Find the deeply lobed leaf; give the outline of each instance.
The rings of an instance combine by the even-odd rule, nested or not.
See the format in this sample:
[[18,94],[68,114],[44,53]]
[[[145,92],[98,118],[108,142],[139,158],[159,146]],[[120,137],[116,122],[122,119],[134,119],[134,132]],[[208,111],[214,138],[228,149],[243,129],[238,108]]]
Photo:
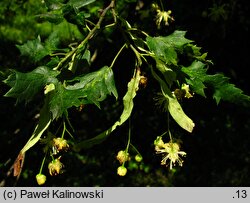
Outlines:
[[106,66],[97,71],[92,72],[83,76],[77,77],[68,82],[75,84],[65,86],[61,83],[57,83],[56,90],[51,94],[50,108],[52,115],[53,119],[58,118],[63,114],[67,114],[67,109],[73,106],[77,107],[83,104],[94,104],[100,107],[100,102],[106,99],[107,95],[113,94],[117,100],[118,94],[115,85],[114,77],[112,69]]
[[207,71],[206,64],[203,63],[199,61],[195,61],[188,67],[182,67],[181,70],[182,71],[186,74],[187,74],[186,82],[191,86],[193,91],[205,97],[205,93],[204,90],[206,87],[210,87],[214,92],[213,93],[213,97],[216,101],[217,105],[222,100],[234,103],[242,104],[246,105],[250,105],[250,97],[244,94],[242,90],[238,88],[233,84],[229,83],[229,78],[225,76],[222,74],[218,74],[210,75],[206,73]]
[[114,75],[112,69],[107,66],[104,66],[104,67],[97,71],[86,74],[86,75],[74,78],[71,82],[76,82],[75,84],[66,86],[66,89],[71,90],[80,90],[84,93],[87,93],[87,96],[89,100],[98,105],[99,102],[104,100],[109,93],[109,95],[113,94],[117,100],[118,94],[115,86]]
[[57,81],[56,76],[60,73],[57,71],[51,70],[45,66],[41,66],[28,73],[23,73],[16,71],[7,78],[7,79],[3,81],[12,88],[3,96],[9,97],[13,97],[17,99],[17,103],[23,101],[28,102],[32,100],[35,95],[43,89],[46,84],[53,83],[57,83]]
[[22,45],[17,45],[17,48],[20,50],[21,54],[21,55],[29,57],[29,59],[33,61],[33,62],[37,62],[44,58],[44,57],[53,53],[53,52],[57,47],[59,43],[59,39],[56,32],[53,32],[45,42],[46,43],[42,43],[40,38],[39,35],[36,39],[28,41],[28,42]]
[[56,86],[56,90],[51,93],[50,98],[49,107],[50,111],[52,114],[52,120],[56,119],[60,117],[64,114],[67,116],[67,109],[74,106],[77,107],[81,105],[82,103],[80,100],[81,97],[83,97],[82,93],[80,91],[76,90],[68,90],[64,87],[62,83],[58,83]]
[[250,96],[243,94],[243,91],[235,86],[234,84],[229,83],[229,78],[224,76],[223,74],[216,74],[214,75],[206,75],[205,78],[205,82],[207,85],[212,87],[214,91],[213,96],[213,97],[216,101],[217,104],[219,104],[220,100],[222,100],[238,104],[242,104],[248,106],[250,106]]
[[51,54],[50,53],[50,51],[46,49],[44,45],[42,43],[40,37],[39,37],[34,40],[31,40],[26,43],[22,45],[17,45],[17,48],[20,50],[21,54],[21,55],[29,57],[33,62],[35,62],[39,61],[47,55]]
[[184,31],[175,31],[175,32],[168,36],[164,37],[160,36],[161,37],[147,37],[146,41],[149,48],[151,52],[155,54],[157,58],[161,59],[168,65],[177,65],[178,61],[178,52],[182,52],[183,48],[184,50],[184,45],[185,45],[194,41],[187,39],[184,37],[186,32]]
[[206,65],[205,64],[201,62],[196,60],[188,67],[182,67],[181,70],[182,71],[186,74],[187,74],[188,77],[185,78],[187,83],[190,85],[191,85],[193,91],[200,95],[205,97],[205,93],[204,91],[205,87],[204,83],[207,69],[205,69]]

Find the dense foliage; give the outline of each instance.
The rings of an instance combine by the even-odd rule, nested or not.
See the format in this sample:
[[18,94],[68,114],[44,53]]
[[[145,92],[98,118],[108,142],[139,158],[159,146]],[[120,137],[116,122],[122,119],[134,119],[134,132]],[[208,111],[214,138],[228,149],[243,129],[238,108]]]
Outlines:
[[[199,39],[199,34],[191,34],[193,31],[203,33],[207,31],[192,23],[189,11],[179,14],[184,9],[193,9],[192,4],[196,1],[189,1],[190,5],[179,2],[163,1],[153,2],[130,0],[117,1],[73,0],[52,0],[38,1],[1,1],[0,29],[1,39],[5,47],[11,47],[11,52],[1,53],[1,76],[3,89],[2,108],[14,108],[13,98],[17,99],[15,109],[10,110],[12,124],[1,123],[4,128],[1,135],[3,141],[16,149],[11,152],[7,148],[1,156],[1,170],[5,170],[1,184],[13,184],[11,176],[21,178],[20,185],[35,185],[35,177],[39,185],[91,186],[96,185],[107,186],[124,185],[128,186],[163,185],[183,185],[206,184],[206,177],[203,182],[190,180],[182,170],[203,174],[192,165],[192,159],[198,158],[199,162],[197,167],[202,169],[203,163],[200,151],[206,150],[197,145],[206,145],[208,139],[211,147],[204,152],[206,159],[210,156],[211,150],[220,146],[230,147],[234,145],[236,133],[243,139],[249,129],[247,120],[240,121],[230,116],[230,112],[237,115],[232,109],[237,108],[243,113],[242,119],[247,118],[245,110],[249,108],[250,98],[232,82],[244,86],[243,82],[234,78],[233,82],[221,72],[236,74],[234,70],[224,71],[222,66],[218,71],[211,70],[216,62],[207,58],[207,53],[195,43],[194,38],[206,47],[206,40]],[[207,22],[207,27],[219,26],[222,38],[226,36],[229,22],[233,20],[236,10],[241,10],[241,23],[247,26],[249,22],[242,13],[244,3],[233,1],[214,3],[207,0],[203,8],[194,12]],[[237,175],[231,182],[225,177],[225,182],[218,180],[208,185],[232,184],[231,185],[245,184]],[[217,137],[219,133],[230,137],[221,136],[219,141],[200,135],[208,130]],[[246,137],[246,143],[238,154],[245,153],[250,139]],[[245,131],[238,131],[233,122],[241,128],[240,123],[245,122]],[[249,162],[248,156],[233,154],[232,155]],[[215,153],[211,161],[216,162],[221,159]],[[211,48],[211,57],[219,45],[216,40],[215,48]],[[235,165],[231,165],[228,173],[232,175]],[[201,37],[208,40],[212,31]],[[244,167],[243,176],[249,172],[249,167]],[[9,132],[16,136],[12,138],[6,137]],[[108,182],[109,177],[114,177],[113,182]],[[217,109],[222,101],[222,110]],[[224,155],[220,163],[226,162]],[[198,138],[190,137],[194,133]],[[11,61],[14,56],[18,61]],[[198,23],[198,17],[193,17]],[[6,149],[3,144],[1,150]],[[161,168],[159,164],[167,166]],[[226,148],[222,153],[227,153]]]

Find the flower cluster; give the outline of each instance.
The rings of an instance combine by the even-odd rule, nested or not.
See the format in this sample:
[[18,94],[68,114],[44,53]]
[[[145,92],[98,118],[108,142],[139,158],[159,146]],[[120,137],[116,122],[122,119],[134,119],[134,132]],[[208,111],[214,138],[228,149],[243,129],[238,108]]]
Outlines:
[[[52,176],[55,176],[62,173],[63,165],[60,160],[61,158],[61,153],[58,157],[58,153],[67,151],[69,149],[69,145],[66,139],[65,139],[61,137],[55,137],[52,133],[48,133],[48,136],[40,141],[45,145],[44,151],[47,153],[49,151],[52,158],[52,160],[48,165],[49,174]],[[42,175],[42,169],[46,159],[46,154],[43,160],[39,174],[36,175],[36,180],[38,184],[39,185],[43,185],[46,181],[46,177],[43,173]]]
[[154,142],[156,154],[162,154],[163,158],[161,162],[161,165],[165,165],[168,166],[167,160],[168,161],[169,159],[170,163],[170,168],[171,170],[176,163],[176,162],[181,166],[183,165],[183,161],[180,156],[186,156],[186,152],[182,151],[180,151],[180,147],[178,143],[171,142],[171,141],[167,143],[164,143],[161,136],[159,136]]
[[125,176],[127,172],[127,168],[124,165],[125,162],[130,160],[130,157],[128,152],[121,150],[117,153],[116,159],[120,162],[119,163],[122,165],[118,167],[117,170],[117,174],[120,176]]
[[[138,169],[143,166],[143,158],[140,153],[136,150],[137,152],[137,154],[132,158],[129,153],[125,150],[120,150],[117,154],[116,159],[119,161],[120,165],[117,169],[117,174],[120,176],[124,176],[128,173],[127,172],[129,168],[129,170]],[[129,162],[127,167],[128,167],[128,169],[125,167],[125,162]]]

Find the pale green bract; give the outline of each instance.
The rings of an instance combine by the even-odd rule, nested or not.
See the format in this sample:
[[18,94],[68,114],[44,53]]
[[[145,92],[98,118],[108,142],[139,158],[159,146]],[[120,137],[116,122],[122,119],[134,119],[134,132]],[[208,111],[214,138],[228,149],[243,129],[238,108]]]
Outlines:
[[21,152],[23,154],[37,143],[40,139],[45,130],[48,129],[49,126],[51,122],[51,118],[48,106],[48,99],[47,97],[44,105],[40,112],[40,117],[39,122],[36,127],[32,135],[28,141],[22,149]]
[[176,97],[172,93],[169,89],[166,83],[157,75],[153,69],[154,68],[151,68],[152,74],[154,77],[159,83],[160,84],[162,93],[166,100],[165,105],[166,103],[166,110],[167,108],[170,114],[173,118],[179,125],[181,127],[191,133],[192,132],[195,125],[194,123],[184,112]]
[[124,108],[119,120],[114,123],[109,129],[105,131],[93,138],[86,140],[83,141],[75,145],[74,148],[77,152],[78,151],[82,149],[90,148],[94,145],[99,144],[106,139],[109,134],[114,131],[117,127],[122,125],[131,115],[133,108],[134,104],[133,100],[136,95],[136,93],[139,88],[139,83],[141,78],[139,69],[138,68],[135,75],[128,84],[128,88],[127,92],[123,98],[123,102]]

